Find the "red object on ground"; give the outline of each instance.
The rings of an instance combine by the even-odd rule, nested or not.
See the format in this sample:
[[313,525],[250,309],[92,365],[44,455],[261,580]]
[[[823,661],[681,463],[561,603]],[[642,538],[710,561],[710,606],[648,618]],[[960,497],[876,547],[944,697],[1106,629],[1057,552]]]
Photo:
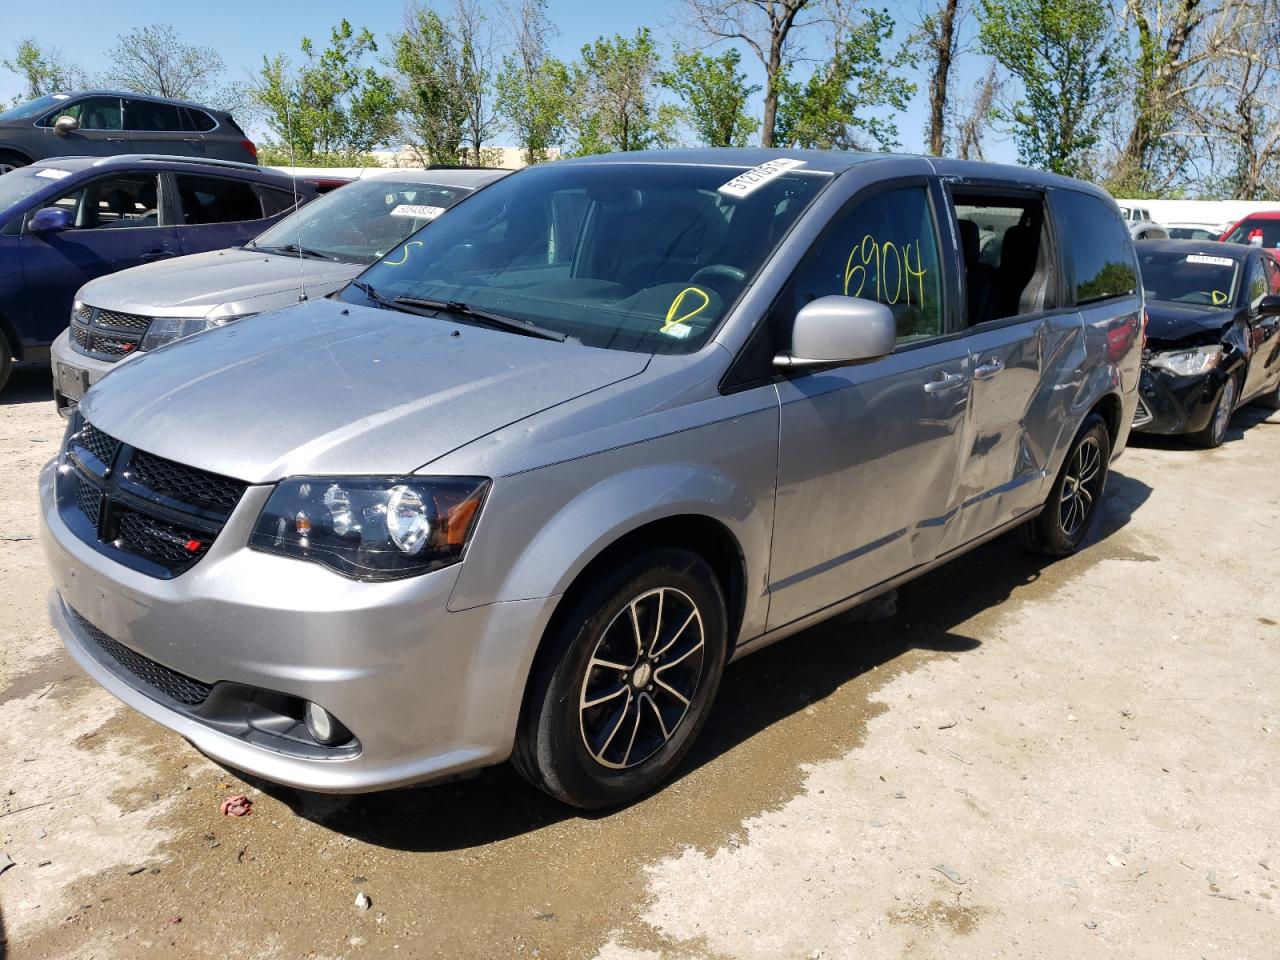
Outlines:
[[220,807],[221,813],[225,816],[246,816],[252,813],[252,801],[244,795],[236,795],[223,800]]

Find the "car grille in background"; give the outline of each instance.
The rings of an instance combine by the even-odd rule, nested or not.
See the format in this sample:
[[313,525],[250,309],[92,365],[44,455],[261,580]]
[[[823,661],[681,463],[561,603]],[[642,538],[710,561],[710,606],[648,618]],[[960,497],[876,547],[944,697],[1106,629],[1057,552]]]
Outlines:
[[1151,422],[1154,417],[1140,395],[1139,395],[1132,423],[1132,427],[1141,427]]
[[71,334],[72,347],[76,352],[110,362],[115,361],[137,350],[152,318],[147,316],[125,313],[80,304],[72,313]]
[[170,700],[188,706],[198,706],[204,703],[212,691],[211,686],[172,670],[124,646],[90,623],[76,611],[70,610],[71,614],[79,626],[93,642],[135,678]]
[[73,531],[101,552],[149,575],[165,578],[177,576],[198,561],[214,542],[247,488],[245,483],[162,458],[122,443],[80,419],[68,438],[66,463],[58,478],[58,506]]

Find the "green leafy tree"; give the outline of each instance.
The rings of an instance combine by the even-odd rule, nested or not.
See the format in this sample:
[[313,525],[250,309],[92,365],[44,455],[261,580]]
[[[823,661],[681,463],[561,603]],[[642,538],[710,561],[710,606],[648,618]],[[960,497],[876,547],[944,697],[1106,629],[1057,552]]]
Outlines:
[[576,142],[575,151],[579,155],[618,151],[640,150],[671,145],[674,141],[678,116],[670,106],[659,106],[654,99],[656,81],[660,71],[659,55],[648,28],[642,28],[630,39],[619,34],[611,38],[601,37],[583,47],[580,61],[571,67],[571,80],[576,110],[570,124]]
[[662,75],[662,84],[678,96],[683,103],[682,114],[700,140],[708,146],[723,147],[742,147],[759,127],[759,122],[747,112],[747,101],[762,88],[757,85],[748,85],[746,75],[739,70],[741,57],[737,50],[730,49],[715,57],[698,51],[676,51],[671,69]]
[[513,130],[526,162],[532,164],[545,160],[551,147],[560,142],[565,133],[570,99],[570,77],[567,65],[548,54],[548,44],[555,31],[546,13],[546,0],[524,0],[518,11],[510,11],[515,23],[513,51],[505,56],[496,78],[497,110]]
[[1108,10],[1102,0],[980,0],[979,33],[982,48],[1021,84],[1021,99],[997,108],[997,117],[1011,127],[1022,163],[1073,176],[1088,175],[1092,154],[1099,143],[1104,123],[1118,92],[1120,68],[1108,42]]
[[264,58],[258,82],[249,93],[263,111],[267,125],[277,139],[276,144],[300,163],[346,163],[384,143],[395,132],[395,91],[391,80],[363,62],[378,49],[368,29],[354,30],[345,18],[331,32],[330,45],[319,52],[310,37],[302,40],[303,63],[296,69],[287,57]]
[[402,118],[402,130],[410,145],[425,163],[457,163],[460,157],[467,120],[465,85],[460,56],[454,38],[437,12],[421,5],[415,5],[407,12],[405,29],[395,37],[392,63],[400,78],[399,102]]
[[778,144],[807,148],[832,149],[865,149],[872,146],[886,149],[897,145],[897,128],[892,119],[874,113],[887,107],[894,111],[905,110],[916,87],[899,74],[899,59],[887,59],[883,48],[893,36],[893,20],[886,11],[865,10],[859,18],[838,23],[833,43],[833,56],[801,83],[784,74],[778,83],[780,95],[775,139]]
[[14,98],[13,103],[17,104],[56,92],[72,90],[88,86],[87,78],[80,68],[66,63],[60,50],[53,47],[43,47],[33,38],[24,38],[17,43],[13,57],[0,61],[5,70],[18,74],[23,79],[24,93]]

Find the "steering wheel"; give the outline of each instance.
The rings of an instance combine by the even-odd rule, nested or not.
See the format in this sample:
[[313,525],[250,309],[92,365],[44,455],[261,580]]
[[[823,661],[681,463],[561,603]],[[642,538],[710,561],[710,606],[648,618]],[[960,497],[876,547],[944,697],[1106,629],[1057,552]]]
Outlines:
[[726,264],[710,264],[699,269],[689,279],[688,284],[709,287],[717,293],[726,304],[734,300],[738,291],[745,282],[745,271],[737,267]]

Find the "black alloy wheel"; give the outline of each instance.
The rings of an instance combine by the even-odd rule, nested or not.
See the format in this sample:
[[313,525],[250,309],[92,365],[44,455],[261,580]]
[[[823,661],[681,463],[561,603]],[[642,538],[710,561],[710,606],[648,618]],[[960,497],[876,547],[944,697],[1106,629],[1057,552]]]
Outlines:
[[584,808],[612,807],[630,802],[654,789],[674,771],[702,728],[719,685],[727,650],[727,616],[723,591],[713,571],[700,556],[683,549],[657,547],[596,576],[569,601],[570,608],[547,635],[531,676],[512,760],[529,782],[568,804]]
[[1060,557],[1072,554],[1082,546],[1097,517],[1108,475],[1111,452],[1110,434],[1100,415],[1090,413],[1075,437],[1041,513],[1020,528],[1024,544],[1034,551],[1047,555]]

